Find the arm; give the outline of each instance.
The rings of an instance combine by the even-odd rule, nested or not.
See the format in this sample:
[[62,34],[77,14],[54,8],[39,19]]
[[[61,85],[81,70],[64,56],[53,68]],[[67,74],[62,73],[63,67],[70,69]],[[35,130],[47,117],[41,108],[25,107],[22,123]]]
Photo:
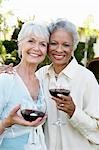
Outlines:
[[44,122],[46,118],[46,116],[45,116],[42,118],[39,117],[39,118],[34,121],[30,122],[23,119],[23,117],[17,114],[18,110],[20,109],[20,105],[17,106],[13,108],[13,109],[8,116],[8,117],[0,121],[0,134],[2,134],[5,130],[5,129],[10,127],[15,124],[26,126],[31,126],[36,127]]
[[[34,121],[30,122],[25,120],[24,119],[21,115],[22,114],[16,113],[19,111],[20,107],[20,105],[16,106],[14,106],[14,107],[9,113],[9,109],[12,109],[6,106],[9,106],[7,105],[9,102],[8,100],[9,96],[9,92],[10,94],[9,89],[12,93],[13,88],[12,90],[11,87],[8,83],[13,83],[13,80],[5,80],[9,78],[4,77],[7,76],[7,74],[1,74],[0,77],[0,134],[2,134],[5,130],[5,129],[10,127],[15,124],[21,125],[24,126],[31,126],[35,127],[39,125],[43,122],[45,118],[43,118],[43,119],[39,117],[39,118]],[[5,115],[4,112],[7,111],[7,116],[5,119]],[[8,85],[9,88],[7,88],[7,83]],[[13,76],[11,75],[9,75],[9,76]]]
[[5,128],[3,121],[0,121],[0,135],[4,132]]
[[99,144],[99,125],[98,125],[99,123],[97,119],[93,118],[85,112],[78,108],[76,108],[76,109],[72,117],[72,118],[69,119],[69,121],[72,125],[77,130],[88,140],[93,143],[98,144]]
[[[57,98],[53,97],[51,98],[56,101],[57,105],[57,108],[63,111],[67,114],[68,114],[68,119],[70,123],[73,127],[77,130],[88,140],[93,143],[98,144],[99,144],[99,86],[94,78],[90,78],[92,79],[86,84],[83,94],[81,95],[81,99],[83,96],[83,100],[81,103],[79,98],[79,106],[77,105],[72,97],[73,96],[67,96],[61,95],[59,94]],[[80,105],[81,107],[79,107]],[[82,103],[82,106],[81,105]]]
[[75,111],[73,115],[69,120],[69,121],[72,125],[77,130],[87,139],[91,142],[97,144],[99,144],[99,87],[98,83],[97,83],[95,78],[91,78],[91,80],[87,83],[86,88],[84,94],[83,101],[83,105],[82,109],[77,106],[76,107]]

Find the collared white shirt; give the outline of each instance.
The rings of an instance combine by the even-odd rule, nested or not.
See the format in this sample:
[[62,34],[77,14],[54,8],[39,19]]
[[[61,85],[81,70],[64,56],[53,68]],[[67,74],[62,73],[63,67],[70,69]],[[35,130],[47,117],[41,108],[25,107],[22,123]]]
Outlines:
[[[57,146],[57,141],[61,143],[60,148],[60,150],[99,150],[99,98],[99,86],[97,82],[93,73],[84,67],[78,64],[75,58],[73,58],[71,62],[68,65],[58,76],[57,82],[55,78],[55,73],[53,69],[53,65],[48,65],[41,68],[37,71],[37,75],[41,82],[42,82],[45,95],[47,103],[48,115],[48,119],[46,123],[45,128],[46,141],[48,148],[48,150],[58,150],[54,148]],[[57,120],[57,110],[55,102],[51,99],[51,94],[50,96],[49,90],[51,86],[55,86],[56,87],[58,85],[63,85],[67,87],[68,84],[70,87],[70,94],[76,106],[75,112],[71,118],[65,113],[61,111],[60,112],[60,116],[62,121],[65,122],[65,125],[61,125],[60,129],[56,128],[58,127],[52,124]],[[57,137],[60,133],[60,135],[57,139]]]

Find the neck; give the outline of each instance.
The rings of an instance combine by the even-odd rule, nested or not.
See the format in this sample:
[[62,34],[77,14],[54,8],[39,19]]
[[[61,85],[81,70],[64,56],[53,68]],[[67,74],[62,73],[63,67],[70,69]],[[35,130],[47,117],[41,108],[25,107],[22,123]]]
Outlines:
[[59,65],[53,64],[53,67],[56,74],[58,74],[68,65],[64,64],[66,65],[61,64],[63,65]]
[[15,68],[17,72],[21,75],[27,76],[31,76],[31,74],[33,78],[33,74],[35,77],[35,72],[37,68],[37,65],[32,65],[34,64],[31,65],[26,63],[20,62]]
[[69,63],[62,64],[58,65],[60,64],[53,64],[53,67],[56,74],[58,74],[70,63],[73,58],[72,56],[69,61],[67,62]]

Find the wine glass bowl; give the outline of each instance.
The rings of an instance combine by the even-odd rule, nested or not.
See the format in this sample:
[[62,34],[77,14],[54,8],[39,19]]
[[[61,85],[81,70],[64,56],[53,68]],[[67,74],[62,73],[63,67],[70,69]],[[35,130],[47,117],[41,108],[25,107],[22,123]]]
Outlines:
[[20,111],[22,112],[21,113],[23,117],[26,121],[30,121],[30,122],[34,121],[38,118],[41,117],[42,119],[45,115],[45,113],[37,110],[28,109],[24,109]]
[[33,101],[31,104],[29,100],[27,103],[23,103],[21,106],[21,114],[26,121],[30,121],[30,122],[34,121],[38,118],[40,117],[43,118],[45,116],[47,107],[46,104],[45,99],[43,98],[39,98],[41,99],[33,100]]
[[70,90],[64,89],[49,89],[50,94],[55,97],[58,97],[58,94],[63,94],[61,95],[68,96],[70,94]]

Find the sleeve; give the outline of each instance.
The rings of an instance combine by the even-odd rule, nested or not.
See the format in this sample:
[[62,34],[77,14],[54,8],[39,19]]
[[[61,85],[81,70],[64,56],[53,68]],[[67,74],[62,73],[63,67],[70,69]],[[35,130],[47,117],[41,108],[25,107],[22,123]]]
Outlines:
[[76,106],[76,109],[73,115],[69,120],[73,127],[74,127],[88,140],[92,143],[97,144],[95,145],[99,145],[99,86],[95,78],[96,77],[92,77],[90,81],[87,83],[86,90],[85,90],[83,98],[84,98],[83,106],[82,108],[84,109],[81,109]]
[[6,90],[6,83],[5,85],[6,81],[4,78],[5,78],[3,74],[0,74],[0,121],[2,118],[2,114],[3,110],[6,105],[6,102],[5,97],[6,93],[5,88]]
[[44,76],[46,67],[44,67],[46,66],[42,67],[38,70],[36,71],[36,75],[40,82],[42,83],[44,79]]

